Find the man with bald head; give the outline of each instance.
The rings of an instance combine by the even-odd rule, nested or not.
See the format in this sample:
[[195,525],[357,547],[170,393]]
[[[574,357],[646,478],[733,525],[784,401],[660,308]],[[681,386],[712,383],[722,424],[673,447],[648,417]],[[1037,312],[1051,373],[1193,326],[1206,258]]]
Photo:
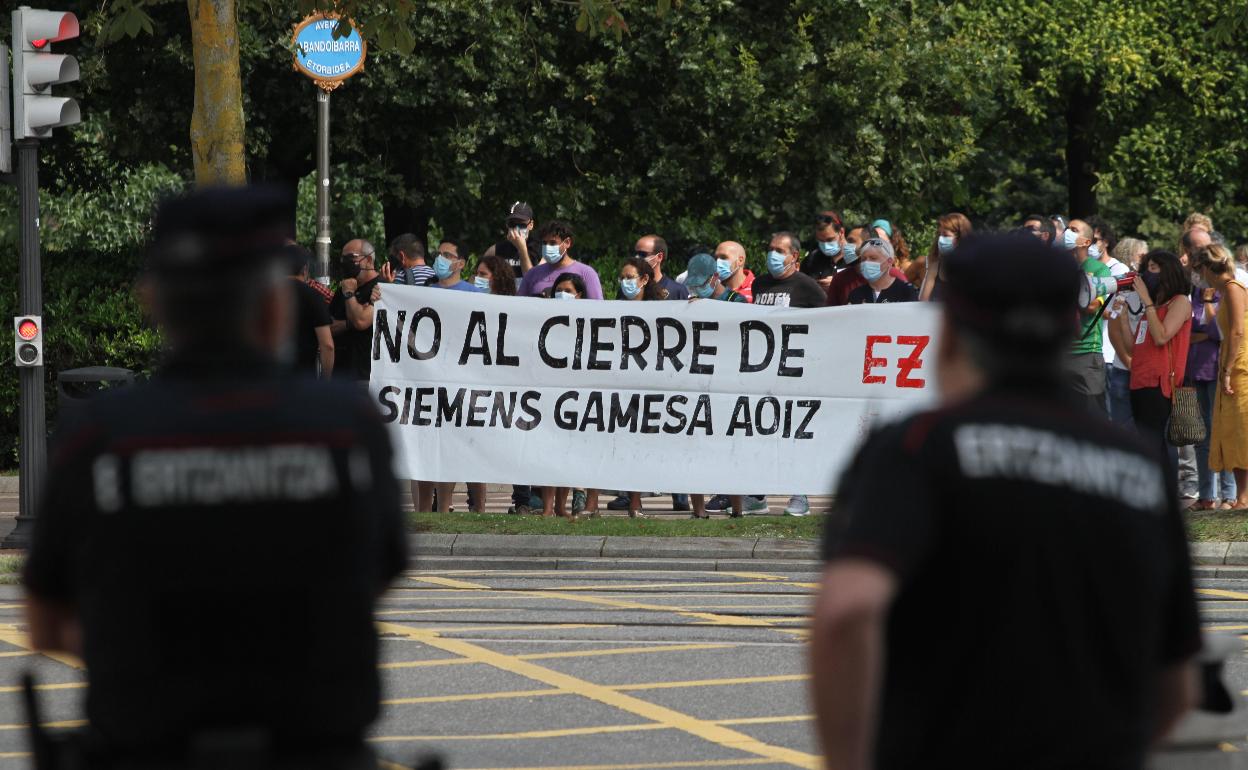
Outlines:
[[371,370],[371,358],[370,354],[373,320],[373,303],[378,282],[394,280],[388,264],[383,264],[380,273],[375,266],[376,254],[374,246],[366,240],[356,238],[344,245],[336,267],[339,287],[330,303],[331,331],[335,339],[336,361],[333,373],[334,378],[368,382]]
[[[1075,392],[1083,398],[1089,410],[1103,414],[1107,414],[1105,365],[1102,350],[1103,340],[1100,325],[1103,316],[1100,312],[1109,295],[1098,286],[1097,294],[1087,307],[1080,308],[1080,333],[1073,346],[1067,364],[1067,376]],[[1089,257],[1088,251],[1094,240],[1093,228],[1083,220],[1071,219],[1062,238],[1062,245],[1088,275],[1098,278],[1111,278],[1111,270],[1097,258]]]
[[746,253],[742,245],[734,241],[724,241],[717,246],[715,252],[716,270],[723,287],[743,296],[747,302],[753,302],[753,285],[755,277],[751,270],[745,267]]

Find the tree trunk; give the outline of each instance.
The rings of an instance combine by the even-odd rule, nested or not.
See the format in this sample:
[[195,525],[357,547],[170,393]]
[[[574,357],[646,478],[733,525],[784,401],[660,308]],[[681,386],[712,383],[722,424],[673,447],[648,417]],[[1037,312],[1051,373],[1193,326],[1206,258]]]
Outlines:
[[1096,116],[1100,98],[1099,88],[1085,84],[1079,84],[1070,90],[1066,116],[1067,132],[1066,157],[1068,176],[1069,216],[1073,218],[1085,218],[1100,212],[1096,193],[1093,188],[1097,181],[1098,159],[1096,153]]
[[239,56],[239,41],[235,0],[187,0],[191,23],[195,78],[194,105],[190,135],[196,182],[199,186],[246,183],[244,124]]

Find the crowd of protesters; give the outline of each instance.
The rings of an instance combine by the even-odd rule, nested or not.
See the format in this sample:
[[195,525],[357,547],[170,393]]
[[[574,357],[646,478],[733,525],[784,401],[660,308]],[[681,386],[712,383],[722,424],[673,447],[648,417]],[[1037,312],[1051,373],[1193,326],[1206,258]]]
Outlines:
[[[847,225],[836,210],[820,211],[814,221],[814,244],[806,251],[798,234],[784,229],[772,234],[765,252],[766,274],[755,275],[747,266],[746,247],[730,240],[691,256],[685,272],[675,277],[664,272],[670,256],[667,240],[655,233],[641,236],[620,268],[611,291],[605,291],[598,270],[575,258],[573,225],[554,219],[538,228],[530,205],[516,201],[504,214],[504,238],[485,250],[470,281],[462,278],[467,262],[459,244],[445,239],[431,255],[417,236],[405,233],[392,241],[388,260],[378,267],[373,245],[359,238],[344,245],[337,292],[325,292],[329,318],[308,309],[298,347],[301,365],[315,369],[319,347],[321,370],[346,379],[369,379],[372,308],[383,282],[463,291],[569,300],[672,301],[716,300],[795,308],[942,300],[944,283],[940,261],[973,232],[971,221],[960,212],[940,216],[928,253],[914,257],[903,233],[886,219]],[[1152,249],[1141,238],[1118,238],[1110,224],[1097,217],[1067,220],[1060,216],[1029,215],[1018,228],[1053,246],[1054,255],[1074,259],[1092,279],[1089,305],[1080,308],[1082,332],[1068,356],[1067,376],[1076,397],[1121,425],[1133,426],[1150,440],[1165,444],[1174,387],[1194,386],[1207,437],[1194,446],[1167,446],[1187,507],[1199,510],[1248,508],[1248,367],[1244,343],[1248,246],[1232,251],[1206,215],[1191,215],[1174,250]],[[598,490],[514,486],[510,512],[568,516],[599,513]],[[719,511],[734,516],[768,511],[765,495],[706,497],[673,493],[673,508],[702,518]],[[412,494],[417,510],[449,510],[452,484],[413,481]],[[605,506],[642,517],[641,492],[625,490]],[[794,494],[784,512],[798,517],[811,513],[808,498]],[[469,483],[469,508],[484,511],[485,485]],[[296,248],[295,275],[307,283],[307,252]]]

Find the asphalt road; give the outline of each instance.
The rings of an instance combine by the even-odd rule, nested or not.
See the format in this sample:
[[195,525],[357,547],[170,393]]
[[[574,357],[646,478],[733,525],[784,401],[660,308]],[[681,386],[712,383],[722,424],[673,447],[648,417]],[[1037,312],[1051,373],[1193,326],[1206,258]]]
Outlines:
[[[817,763],[806,685],[803,641],[812,588],[810,577],[768,573],[415,571],[384,598],[380,611],[386,704],[370,739],[388,768],[411,767],[423,753],[441,753],[456,770],[662,770],[666,768],[813,768]],[[21,672],[33,667],[41,684],[46,720],[57,727],[79,724],[83,675],[71,658],[51,659],[29,653],[20,624],[20,599],[16,588],[0,586],[0,768],[29,766],[17,686]],[[1202,608],[1209,627],[1248,637],[1248,581],[1200,581]],[[1242,653],[1228,671],[1236,690],[1248,688],[1248,661]]]

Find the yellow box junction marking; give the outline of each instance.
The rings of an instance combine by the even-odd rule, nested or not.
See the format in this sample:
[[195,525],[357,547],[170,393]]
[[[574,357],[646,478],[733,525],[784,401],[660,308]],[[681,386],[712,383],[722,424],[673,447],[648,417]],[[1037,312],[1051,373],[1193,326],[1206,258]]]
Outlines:
[[[584,680],[479,646],[463,640],[442,638],[428,632],[388,623],[380,623],[379,627],[388,632],[407,635],[430,646],[480,662],[607,705],[654,722],[656,727],[645,729],[676,729],[719,745],[810,770],[816,770],[821,764],[820,758],[807,753],[768,744],[723,726],[687,715]],[[613,726],[611,732],[621,729]],[[437,741],[445,738],[430,738]]]
[[65,653],[49,652],[42,652],[34,649],[29,640],[28,634],[13,624],[0,624],[0,642],[7,643],[27,651],[38,654],[78,670],[84,670],[84,664],[76,657]]
[[[658,682],[608,686],[608,688],[621,692],[737,685],[804,681],[810,678],[804,674],[714,679]],[[541,690],[522,690],[436,696],[423,696],[399,698],[383,700],[381,705],[402,705],[508,699],[570,695],[574,693],[558,689],[543,689]]]

